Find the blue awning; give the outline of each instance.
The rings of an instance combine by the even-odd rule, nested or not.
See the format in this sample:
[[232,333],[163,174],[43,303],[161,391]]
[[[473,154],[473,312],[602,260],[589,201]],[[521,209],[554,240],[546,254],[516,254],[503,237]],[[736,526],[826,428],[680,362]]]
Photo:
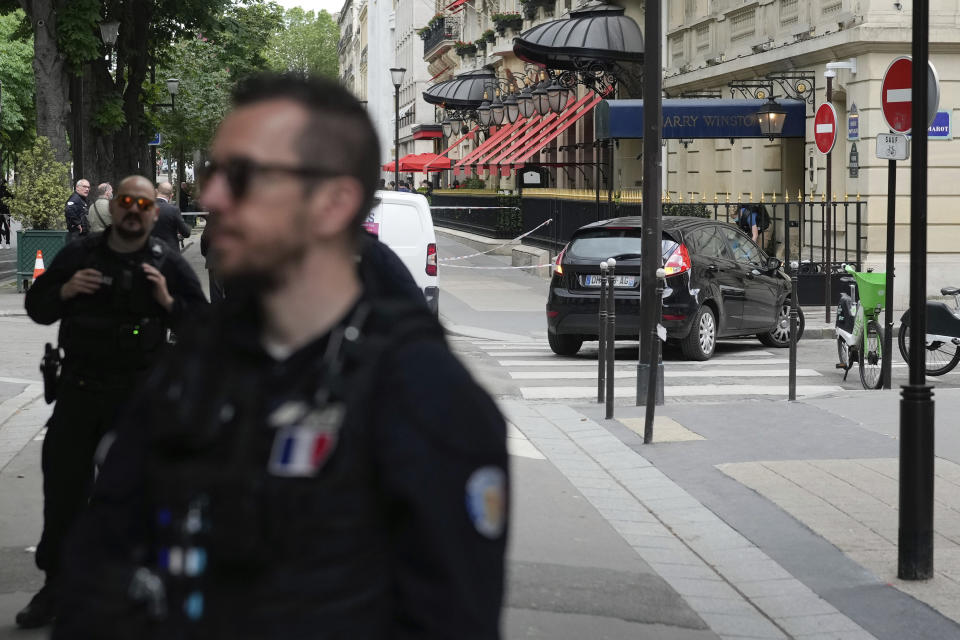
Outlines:
[[[667,139],[729,138],[764,138],[759,126],[757,112],[768,101],[764,100],[708,99],[664,99],[662,108],[663,114],[662,138]],[[596,138],[601,139],[643,138],[643,100],[603,100],[595,109]],[[804,138],[806,130],[806,104],[801,101],[778,98],[777,102],[786,112],[782,134],[782,138]]]

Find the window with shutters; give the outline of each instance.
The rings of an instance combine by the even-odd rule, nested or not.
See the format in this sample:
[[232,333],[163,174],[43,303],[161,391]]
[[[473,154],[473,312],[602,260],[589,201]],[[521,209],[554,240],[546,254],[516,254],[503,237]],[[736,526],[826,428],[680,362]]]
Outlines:
[[784,26],[797,23],[799,19],[799,0],[779,0],[779,11],[780,25]]
[[822,13],[825,15],[831,14],[840,11],[842,8],[843,3],[842,0],[823,0],[822,5]]
[[676,67],[681,65],[685,54],[684,49],[684,44],[683,33],[670,36],[669,43],[670,48],[672,65]]
[[730,15],[728,19],[730,26],[730,37],[731,41],[736,41],[745,38],[753,37],[755,34],[755,10],[751,8],[738,11]]
[[702,53],[710,49],[710,24],[705,24],[697,27],[695,31],[696,47],[698,53]]

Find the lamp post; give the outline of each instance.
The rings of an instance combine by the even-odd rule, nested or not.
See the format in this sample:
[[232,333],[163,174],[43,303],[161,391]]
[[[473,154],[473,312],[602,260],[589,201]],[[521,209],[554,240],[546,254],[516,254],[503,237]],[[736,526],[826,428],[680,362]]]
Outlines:
[[395,188],[399,189],[399,127],[399,91],[402,84],[405,72],[405,68],[391,68],[390,71],[392,82],[395,88]]
[[[175,103],[176,94],[178,94],[180,81],[176,78],[168,78],[166,81],[166,87],[171,98],[170,106],[174,114],[176,110]],[[178,143],[177,148],[177,180],[178,190],[180,185],[184,180],[185,174],[183,164],[184,164],[182,143]],[[170,177],[170,165],[168,161],[168,181]]]
[[781,134],[786,116],[786,112],[771,95],[766,104],[760,107],[757,112],[759,126],[762,133],[767,136],[772,141]]
[[112,65],[112,50],[118,38],[120,23],[116,20],[100,23],[99,28],[102,42],[108,47],[108,71]]

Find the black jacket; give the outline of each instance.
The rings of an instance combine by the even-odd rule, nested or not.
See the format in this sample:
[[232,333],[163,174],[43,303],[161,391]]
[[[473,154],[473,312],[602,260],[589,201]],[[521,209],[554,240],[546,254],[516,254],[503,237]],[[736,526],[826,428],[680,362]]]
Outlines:
[[[65,365],[101,370],[142,366],[126,357],[118,341],[117,328],[126,325],[136,328],[137,338],[141,340],[164,333],[166,328],[177,330],[185,325],[187,318],[207,304],[197,277],[179,253],[156,241],[150,242],[142,249],[131,254],[117,254],[107,246],[107,232],[90,234],[68,244],[57,254],[45,272],[35,281],[26,294],[25,304],[28,315],[38,323],[48,325],[60,320],[61,345],[66,353]],[[81,294],[68,301],[60,300],[60,289],[79,269],[95,268],[105,275],[104,285],[94,294]],[[174,300],[173,309],[169,313],[153,299],[153,285],[143,276],[141,265],[144,261],[156,265],[167,280],[167,288]],[[160,323],[148,337],[147,319]]]
[[[259,344],[260,322],[255,306],[239,297],[228,298],[198,333],[178,342],[131,404],[100,474],[91,504],[70,545],[54,638],[173,637],[222,638],[431,638],[498,639],[503,592],[508,479],[504,421],[494,405],[447,348],[435,320],[425,306],[395,304],[368,292],[349,319],[356,323],[358,309],[370,310],[357,341],[344,340],[339,374],[323,365],[331,336],[322,337],[281,362],[273,361]],[[130,580],[137,566],[151,568],[166,584],[167,614],[153,622],[128,599]],[[288,476],[300,442],[286,439],[289,431],[322,435],[309,443],[320,462],[302,476]],[[204,548],[206,564],[201,577],[173,570],[170,549]],[[204,613],[192,623],[184,619],[184,602],[202,588]],[[326,408],[345,406],[341,421],[328,416]],[[194,523],[195,536],[183,539],[184,520]],[[330,392],[326,404],[312,400],[319,389]]]
[[190,236],[191,228],[184,220],[178,206],[158,197],[156,202],[158,209],[158,218],[151,235],[164,241],[172,248],[179,249],[180,245],[178,234],[185,238]]
[[68,231],[74,233],[87,233],[89,229],[87,216],[88,204],[86,200],[75,191],[70,197],[66,203],[64,212]]

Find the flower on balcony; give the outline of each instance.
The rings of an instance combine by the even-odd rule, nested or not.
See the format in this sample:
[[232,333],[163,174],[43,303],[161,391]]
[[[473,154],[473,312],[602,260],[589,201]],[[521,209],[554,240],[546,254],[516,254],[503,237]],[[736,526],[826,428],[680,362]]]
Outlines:
[[536,18],[537,7],[552,8],[554,5],[554,0],[520,0],[524,15],[530,19]]
[[469,43],[461,41],[457,41],[454,45],[457,54],[463,57],[470,55],[475,55],[477,52],[477,45],[474,43]]
[[482,33],[483,39],[490,43],[494,43],[496,39],[496,35],[494,29],[488,29]]
[[523,18],[519,12],[508,12],[506,13],[495,13],[490,17],[494,23],[496,32],[503,36],[508,28],[517,31],[522,28]]
[[476,46],[477,50],[485,51],[488,43],[485,38],[481,37],[481,38],[477,40],[472,43]]

